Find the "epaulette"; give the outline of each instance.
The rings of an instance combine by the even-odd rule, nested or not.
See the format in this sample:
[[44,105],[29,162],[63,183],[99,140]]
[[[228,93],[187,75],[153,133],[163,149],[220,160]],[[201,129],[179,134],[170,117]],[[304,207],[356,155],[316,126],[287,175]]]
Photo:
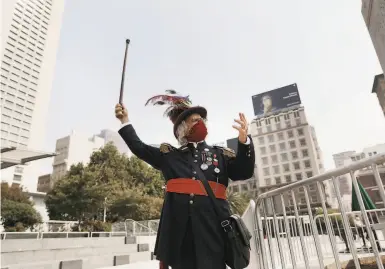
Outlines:
[[234,150],[229,148],[218,146],[214,146],[214,148],[216,148],[221,149],[224,155],[230,158],[235,158],[236,156],[236,154]]
[[162,143],[160,146],[160,151],[163,153],[168,153],[175,150],[175,148],[171,145],[167,143]]

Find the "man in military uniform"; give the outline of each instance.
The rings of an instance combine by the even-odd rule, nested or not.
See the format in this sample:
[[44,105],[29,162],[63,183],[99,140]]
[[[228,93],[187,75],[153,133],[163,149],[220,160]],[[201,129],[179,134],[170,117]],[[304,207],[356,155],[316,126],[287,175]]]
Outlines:
[[205,108],[199,106],[191,107],[191,101],[186,97],[178,96],[174,91],[166,95],[159,95],[151,99],[146,103],[161,104],[170,104],[167,113],[174,125],[174,134],[182,147],[177,148],[165,143],[158,148],[150,146],[141,141],[129,120],[126,108],[121,104],[117,104],[115,108],[115,116],[123,123],[119,133],[130,149],[136,156],[155,168],[161,171],[166,181],[166,191],[154,253],[160,262],[160,268],[187,269],[225,269],[225,236],[210,200],[202,184],[198,179],[198,174],[203,173],[213,190],[221,210],[230,217],[229,205],[226,199],[226,188],[229,182],[229,178],[233,180],[245,180],[251,178],[253,174],[255,161],[254,148],[251,138],[247,135],[248,125],[244,114],[240,113],[238,119],[233,127],[238,131],[239,135],[238,151],[236,155],[232,150],[217,146],[208,146],[205,141],[207,133],[206,123],[207,113]]

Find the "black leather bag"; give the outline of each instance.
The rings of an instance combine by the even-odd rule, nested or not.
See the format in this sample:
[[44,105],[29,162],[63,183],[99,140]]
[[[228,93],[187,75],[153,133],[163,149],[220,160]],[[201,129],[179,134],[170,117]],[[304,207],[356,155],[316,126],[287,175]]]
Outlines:
[[245,268],[249,265],[250,259],[250,250],[251,252],[250,241],[252,236],[240,216],[234,214],[229,217],[222,214],[217,202],[216,198],[207,180],[201,174],[201,180],[211,201],[213,205],[214,210],[222,227],[226,237],[225,261],[228,266],[233,269],[241,269]]

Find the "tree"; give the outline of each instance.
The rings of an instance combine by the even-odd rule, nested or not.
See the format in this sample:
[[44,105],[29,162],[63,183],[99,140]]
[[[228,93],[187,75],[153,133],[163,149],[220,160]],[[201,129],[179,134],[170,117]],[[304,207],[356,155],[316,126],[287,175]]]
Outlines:
[[162,197],[164,196],[164,192],[163,188],[165,181],[162,174],[157,170],[148,165],[135,156],[132,156],[127,164],[127,169],[128,173],[132,176],[132,180],[134,184],[134,186],[139,187],[143,189],[145,194],[150,195],[148,196]]
[[42,222],[41,216],[35,209],[27,194],[23,193],[22,188],[18,186],[14,186],[10,187],[7,183],[1,183],[1,220],[4,227],[6,231],[24,231],[29,228],[31,229],[37,224]]
[[227,199],[230,206],[230,209],[233,214],[235,214],[242,215],[246,209],[249,203],[250,199],[250,198],[247,194],[243,193],[234,192],[228,191],[227,194]]
[[108,216],[107,217],[110,221],[114,222],[119,221],[123,221],[126,219],[132,219],[137,221],[144,220],[155,219],[159,219],[163,203],[163,199],[158,197],[153,197],[145,194],[139,190],[128,190],[119,195],[109,208]]
[[71,166],[67,175],[56,183],[51,191],[47,193],[46,200],[46,204],[50,219],[61,220],[77,221],[81,222],[82,220],[91,218],[101,209],[105,195],[105,188],[94,183],[95,173],[88,171],[80,162],[79,164]]
[[104,209],[106,209],[106,221],[113,221],[123,220],[127,218],[138,220],[149,218],[158,218],[160,214],[162,202],[164,181],[160,173],[137,158],[136,157],[128,158],[124,155],[119,153],[114,144],[108,144],[99,150],[94,152],[90,157],[90,161],[88,165],[78,164],[71,167],[66,176],[58,181],[47,195],[46,200],[47,208],[51,219],[79,221],[85,223],[86,220],[103,220],[104,214]]

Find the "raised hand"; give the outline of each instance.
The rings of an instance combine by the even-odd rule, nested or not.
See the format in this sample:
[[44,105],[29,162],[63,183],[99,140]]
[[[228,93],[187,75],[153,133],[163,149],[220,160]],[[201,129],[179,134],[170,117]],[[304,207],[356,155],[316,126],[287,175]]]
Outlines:
[[123,124],[128,122],[128,114],[127,110],[123,104],[117,104],[115,107],[115,114],[116,118],[118,118],[121,122]]
[[239,113],[239,119],[238,119],[233,120],[240,125],[233,125],[233,128],[237,130],[238,130],[239,134],[238,138],[241,143],[245,143],[247,142],[248,128],[248,123],[243,113]]

